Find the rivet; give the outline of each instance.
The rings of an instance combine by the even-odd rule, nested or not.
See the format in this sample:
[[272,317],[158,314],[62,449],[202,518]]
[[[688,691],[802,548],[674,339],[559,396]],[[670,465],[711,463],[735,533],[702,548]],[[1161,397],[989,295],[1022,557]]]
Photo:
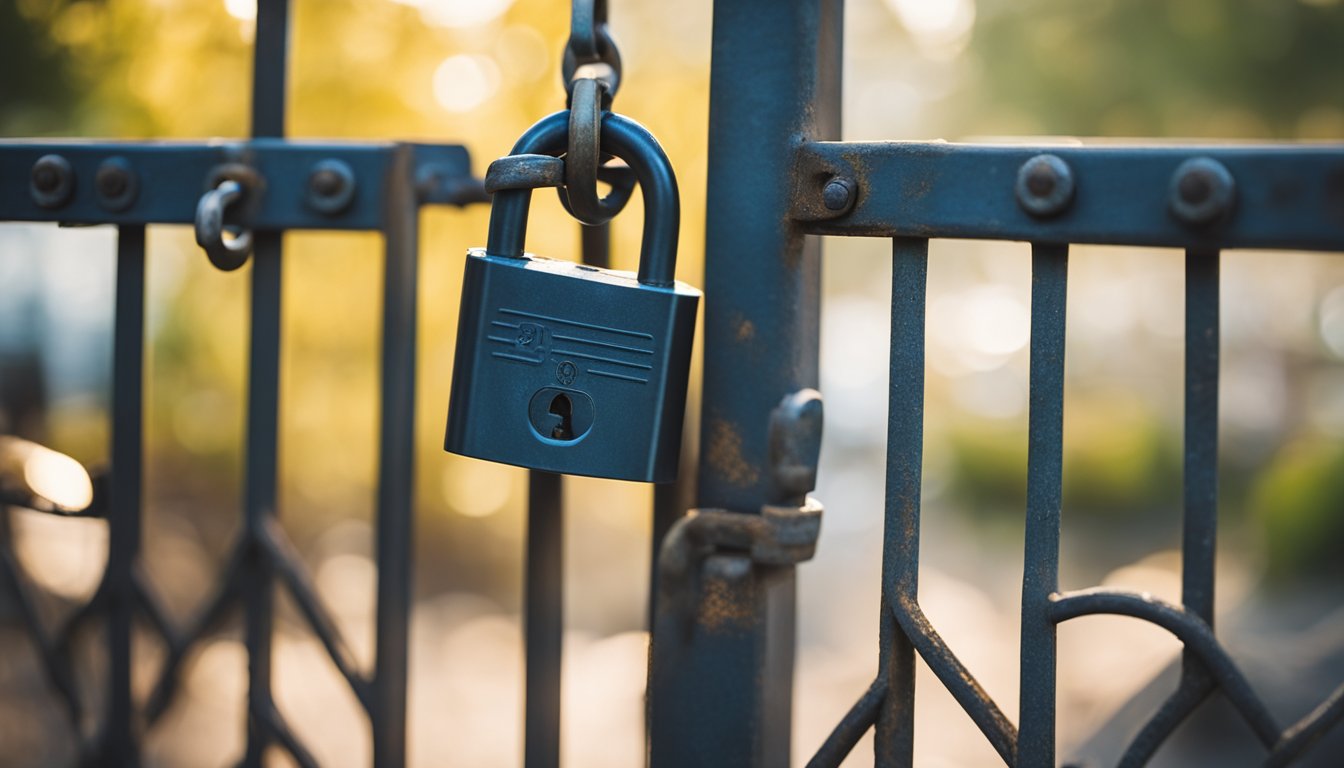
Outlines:
[[1032,216],[1047,217],[1057,215],[1071,206],[1075,191],[1075,182],[1070,168],[1064,160],[1052,154],[1041,154],[1030,159],[1019,168],[1015,186],[1015,193],[1019,205]]
[[30,194],[34,202],[41,207],[51,209],[58,208],[68,203],[74,192],[74,172],[69,162],[62,155],[50,154],[41,157],[34,163],[30,176]]
[[307,192],[307,204],[316,211],[325,215],[336,215],[347,209],[353,201],[356,183],[353,169],[345,162],[338,159],[326,159],[314,164],[308,177]]
[[853,206],[855,197],[856,185],[852,180],[841,177],[834,177],[829,180],[823,190],[823,202],[828,211],[839,212],[845,212]]
[[1231,174],[1222,163],[1210,157],[1196,157],[1183,162],[1173,174],[1169,187],[1168,205],[1171,212],[1179,219],[1191,225],[1207,225],[1225,217],[1230,213],[1235,199],[1235,181]]
[[119,212],[128,209],[134,202],[138,194],[138,179],[127,158],[117,156],[106,159],[100,164],[95,177],[95,187],[100,205],[108,211]]

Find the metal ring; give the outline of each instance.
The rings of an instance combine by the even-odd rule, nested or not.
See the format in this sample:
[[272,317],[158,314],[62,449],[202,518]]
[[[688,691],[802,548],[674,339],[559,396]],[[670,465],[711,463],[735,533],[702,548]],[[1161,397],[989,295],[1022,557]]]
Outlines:
[[576,81],[573,88],[569,118],[568,145],[564,161],[565,179],[564,201],[570,214],[584,223],[593,226],[606,223],[618,213],[625,201],[608,201],[597,196],[597,173],[601,160],[601,143],[600,132],[603,113],[600,104],[603,87],[597,80],[584,78]]
[[238,181],[227,179],[220,182],[218,186],[204,194],[198,204],[195,219],[195,235],[197,243],[204,249],[212,264],[222,271],[234,271],[246,263],[251,247],[252,235],[250,230],[241,230],[231,239],[225,239],[224,234],[227,228],[224,222],[226,209],[241,200],[245,194],[245,189]]

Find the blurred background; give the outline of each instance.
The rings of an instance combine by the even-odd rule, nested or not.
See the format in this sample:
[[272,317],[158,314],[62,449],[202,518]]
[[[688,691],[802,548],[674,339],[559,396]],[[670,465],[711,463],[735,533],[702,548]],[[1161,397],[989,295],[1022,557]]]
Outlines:
[[[1344,139],[1344,4],[1336,0],[851,0],[846,11],[845,139],[985,139],[1034,135],[1312,141]],[[1332,254],[1240,252],[1223,255],[1220,548],[1217,622],[1225,642],[1282,723],[1299,719],[1344,678],[1344,259]],[[521,763],[521,565],[525,473],[441,451],[464,249],[484,242],[487,208],[424,213],[417,415],[416,557],[409,728],[413,765],[509,766]],[[934,242],[930,261],[922,605],[937,628],[1012,719],[1015,715],[1026,451],[1029,248],[1023,244]],[[1075,247],[1070,265],[1062,586],[1114,585],[1178,600],[1184,257],[1177,251]],[[464,142],[480,171],[536,119],[563,106],[558,59],[568,31],[568,4],[535,0],[296,0],[288,127],[292,137]],[[246,134],[255,10],[252,0],[2,0],[0,13],[0,136],[186,138]],[[378,235],[305,233],[286,236],[281,424],[281,516],[361,660],[371,660],[374,565],[371,561],[381,254]],[[239,521],[248,274],[215,272],[184,228],[150,228],[146,372],[146,567],[180,620],[191,613],[215,578]],[[822,387],[829,406],[818,496],[828,507],[816,560],[801,566],[794,761],[801,765],[871,680],[876,660],[887,362],[855,328],[888,325],[889,245],[885,240],[833,239],[825,246]],[[0,432],[38,440],[93,466],[107,461],[114,231],[0,224]],[[651,491],[646,485],[567,479],[564,759],[569,766],[641,765]],[[702,284],[711,4],[613,0],[610,18],[626,67],[616,109],[648,125],[674,159],[684,198],[679,276]],[[1157,628],[1120,618],[1091,618],[1060,629],[1059,754],[1113,765],[1126,740],[1172,686],[1180,645]],[[182,697],[148,739],[152,765],[226,766],[243,744],[246,658],[236,628],[206,641],[188,663]],[[283,598],[275,655],[279,704],[325,766],[367,765],[370,741],[353,696]],[[12,607],[0,602],[0,766],[68,765],[73,743]],[[104,523],[9,511],[18,555],[60,616],[91,593],[107,555]],[[916,745],[918,766],[995,766],[998,758],[937,682],[921,669]],[[1257,765],[1263,752],[1217,698],[1159,756],[1154,765]],[[574,259],[578,228],[549,196],[537,196],[528,249]],[[637,199],[614,226],[615,263],[633,268],[642,213]],[[1338,765],[1344,744],[1338,733],[1307,764]],[[143,641],[139,685],[148,686],[160,649]],[[88,650],[83,679],[99,680],[97,648]],[[848,764],[872,764],[867,740]]]

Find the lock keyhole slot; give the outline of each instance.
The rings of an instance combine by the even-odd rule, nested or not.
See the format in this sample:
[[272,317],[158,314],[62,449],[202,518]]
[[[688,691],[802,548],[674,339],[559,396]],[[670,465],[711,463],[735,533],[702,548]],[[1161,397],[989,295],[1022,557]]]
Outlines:
[[552,400],[549,409],[549,413],[559,417],[559,423],[553,428],[550,436],[554,439],[568,441],[574,439],[572,419],[572,403],[568,395],[559,392]]
[[528,409],[529,420],[536,436],[549,445],[574,445],[589,433],[594,421],[594,406],[591,398],[584,392],[554,387],[547,387],[536,392],[531,399]]

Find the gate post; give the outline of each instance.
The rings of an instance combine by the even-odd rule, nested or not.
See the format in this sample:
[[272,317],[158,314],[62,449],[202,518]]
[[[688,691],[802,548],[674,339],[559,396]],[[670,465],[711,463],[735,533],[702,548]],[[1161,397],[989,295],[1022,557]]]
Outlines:
[[[796,151],[804,141],[839,139],[843,2],[837,0],[720,0],[715,3],[712,53],[705,275],[704,387],[697,506],[754,515],[772,501],[767,429],[772,411],[788,394],[818,385],[820,241],[804,235],[790,217]],[[794,567],[755,565],[745,553],[718,553],[704,559],[680,606],[689,622],[682,624],[660,600],[654,628],[650,678],[650,762],[656,768],[679,766],[775,766],[789,763],[795,630]]]

